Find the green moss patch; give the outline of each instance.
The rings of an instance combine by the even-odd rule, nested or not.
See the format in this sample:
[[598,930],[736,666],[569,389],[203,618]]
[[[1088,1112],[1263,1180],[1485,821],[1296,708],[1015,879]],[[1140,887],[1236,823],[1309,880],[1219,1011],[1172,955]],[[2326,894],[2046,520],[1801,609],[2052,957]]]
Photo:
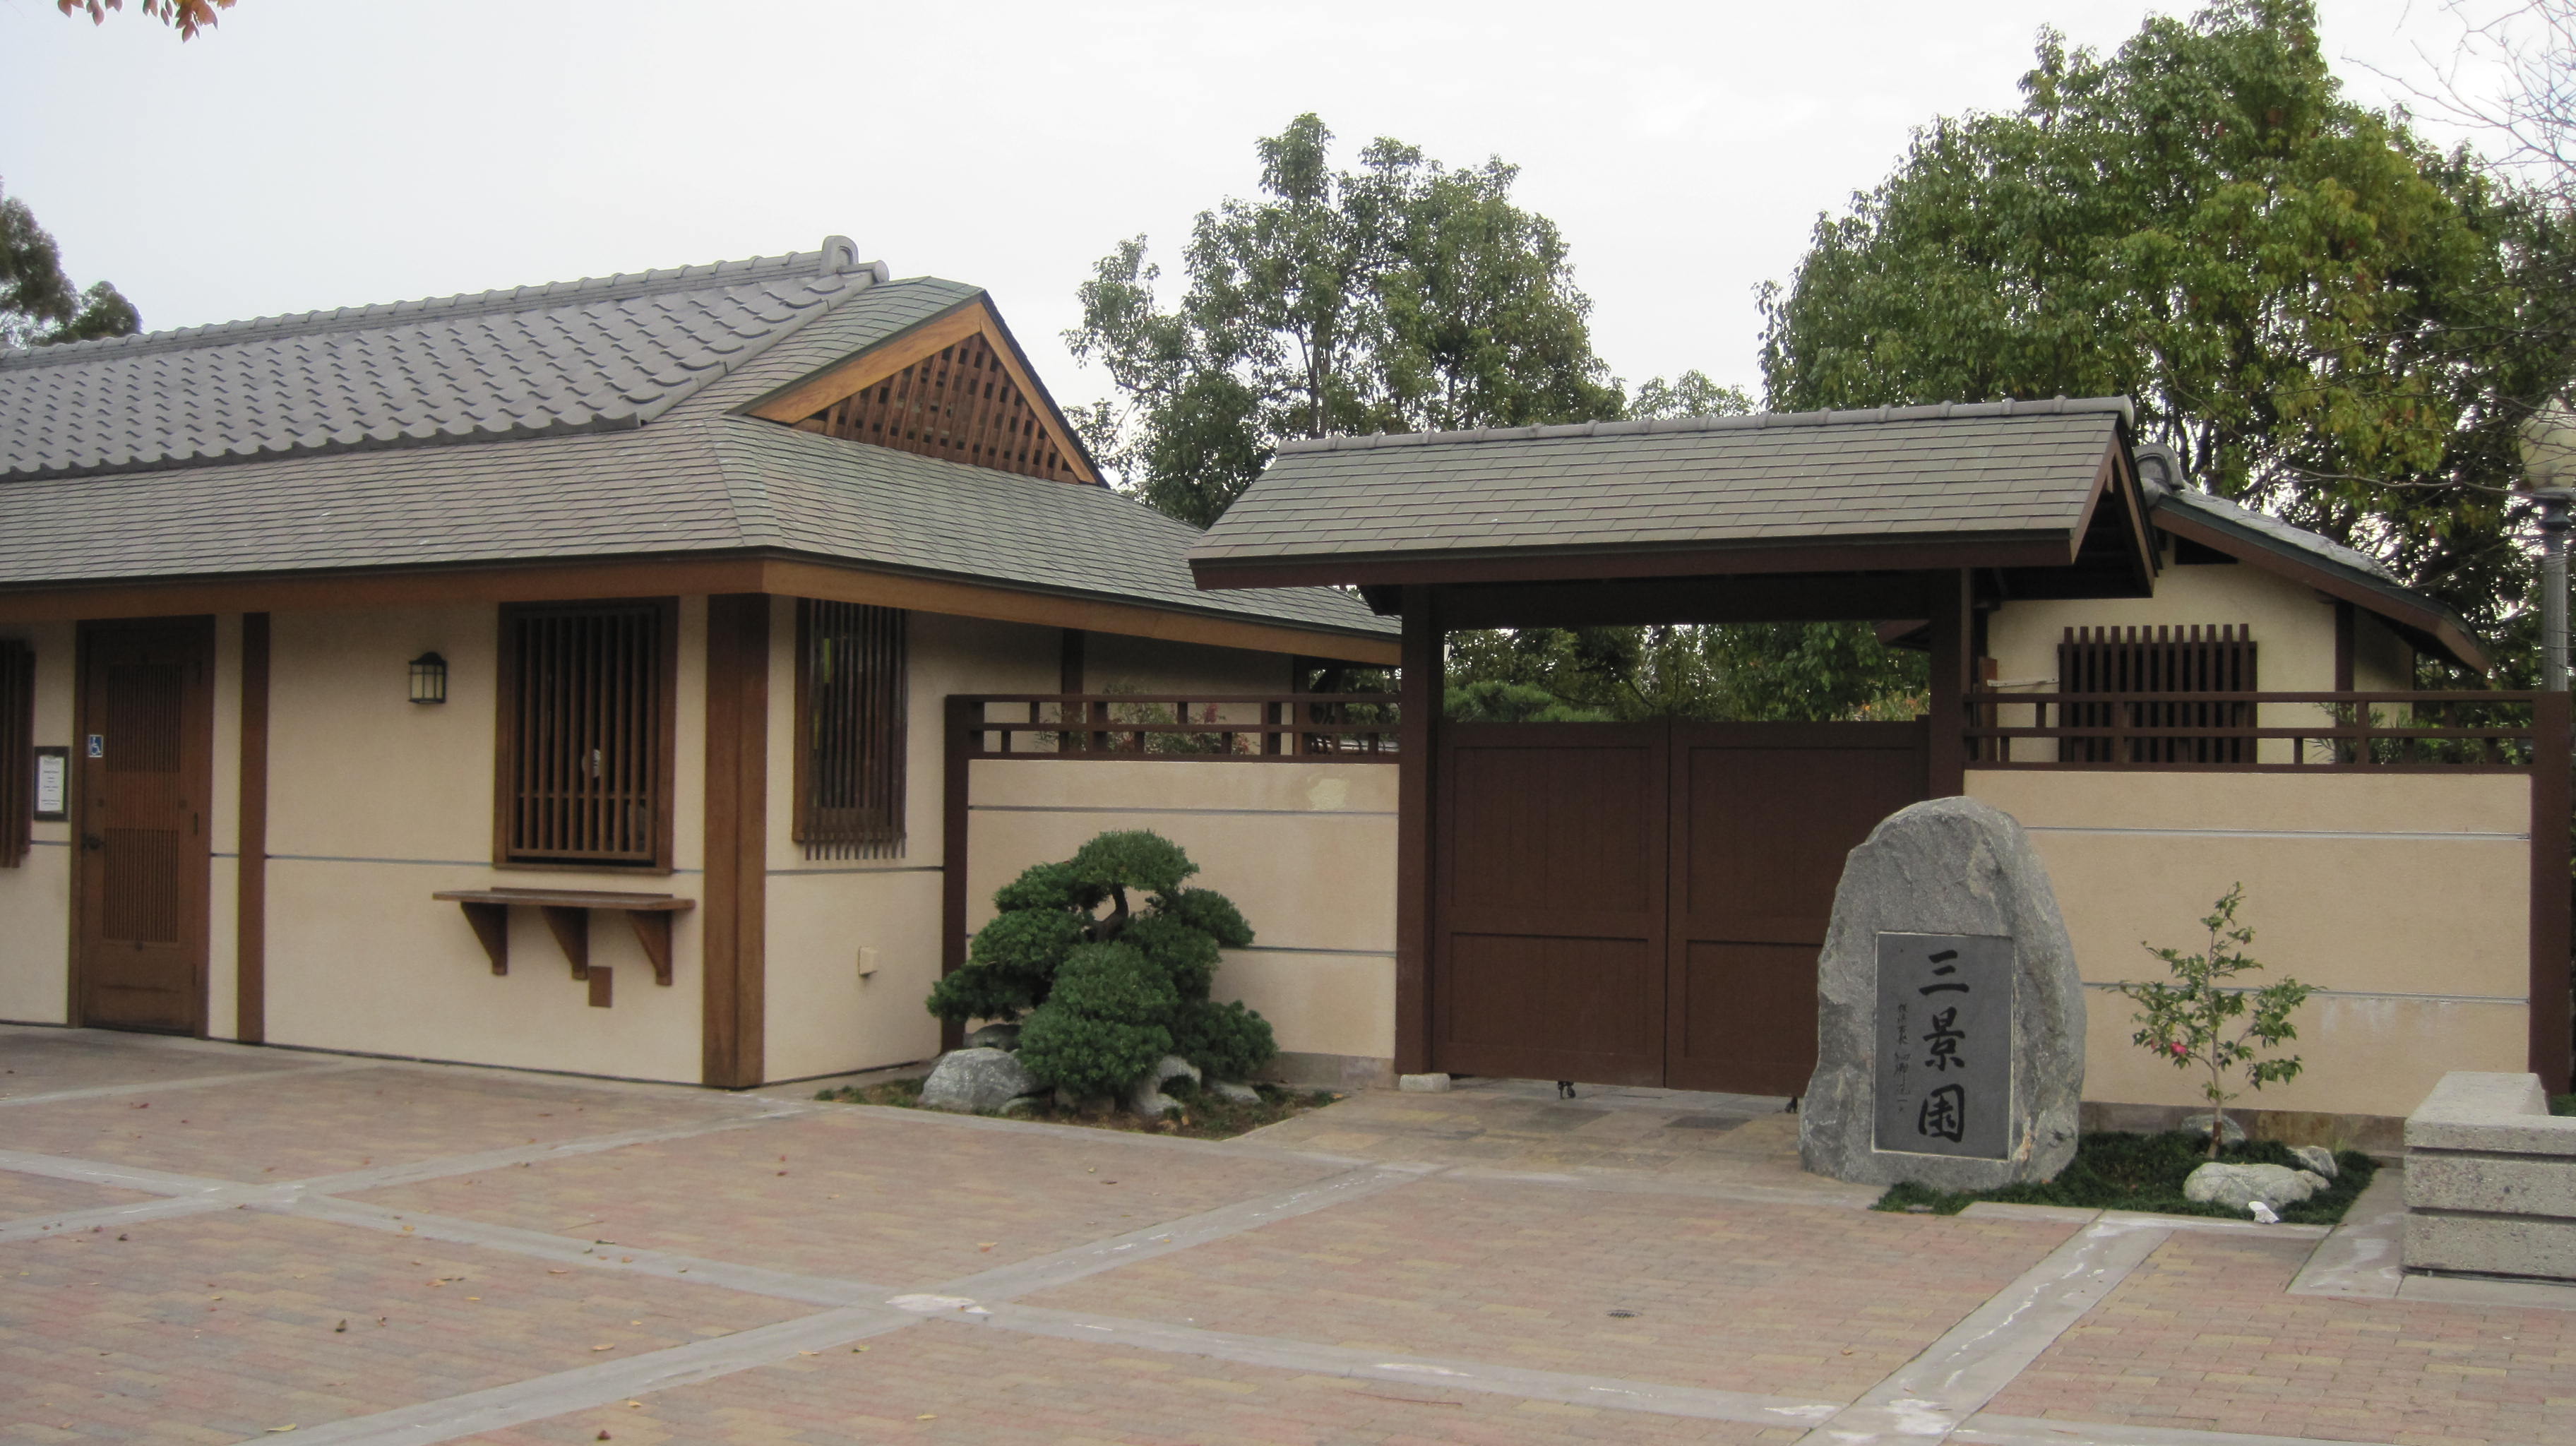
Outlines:
[[[2053,1182],[2020,1185],[1979,1192],[1943,1192],[1909,1181],[1891,1187],[1872,1208],[1883,1211],[1954,1214],[1977,1201],[2180,1214],[2241,1219],[2244,1213],[2215,1204],[2190,1201],[2183,1195],[2184,1180],[2207,1159],[2205,1137],[2174,1132],[2162,1134],[2096,1133],[2081,1136],[2074,1160]],[[2339,1173],[2326,1190],[2280,1211],[2284,1223],[2336,1224],[2375,1175],[2377,1163],[2359,1151],[2343,1150],[2335,1153]],[[2301,1168],[2286,1145],[2268,1140],[2224,1147],[2218,1159],[2230,1164],[2271,1164]]]
[[[1009,1112],[984,1112],[987,1116],[1112,1130],[1215,1140],[1233,1138],[1340,1100],[1345,1095],[1324,1091],[1300,1091],[1267,1084],[1254,1086],[1261,1097],[1259,1104],[1238,1104],[1192,1086],[1186,1079],[1175,1079],[1165,1084],[1164,1092],[1182,1107],[1159,1121],[1145,1121],[1126,1110],[1095,1101],[1093,1106],[1060,1110],[1050,1096],[1033,1096],[1031,1104]],[[819,1091],[816,1098],[824,1101],[918,1109],[922,1082],[917,1079]]]

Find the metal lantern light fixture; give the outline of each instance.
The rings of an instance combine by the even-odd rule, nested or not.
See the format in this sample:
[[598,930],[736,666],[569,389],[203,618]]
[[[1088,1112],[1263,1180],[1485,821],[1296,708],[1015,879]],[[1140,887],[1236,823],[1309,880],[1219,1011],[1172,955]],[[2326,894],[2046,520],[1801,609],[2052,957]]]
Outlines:
[[447,664],[443,656],[435,652],[427,652],[409,662],[409,700],[416,704],[443,704],[446,700],[447,678]]
[[2561,693],[2568,689],[2568,584],[2566,563],[2571,483],[2576,483],[2576,415],[2564,403],[2552,402],[2541,407],[2521,425],[2520,440],[2526,479],[2538,508],[2543,544],[2543,688]]

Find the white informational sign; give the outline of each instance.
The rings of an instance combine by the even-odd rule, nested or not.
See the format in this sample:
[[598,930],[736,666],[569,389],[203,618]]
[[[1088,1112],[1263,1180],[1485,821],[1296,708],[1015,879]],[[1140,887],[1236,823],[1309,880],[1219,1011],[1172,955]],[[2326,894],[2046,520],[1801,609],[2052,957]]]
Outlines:
[[59,820],[67,815],[68,756],[60,749],[49,749],[37,754],[33,813],[38,819]]

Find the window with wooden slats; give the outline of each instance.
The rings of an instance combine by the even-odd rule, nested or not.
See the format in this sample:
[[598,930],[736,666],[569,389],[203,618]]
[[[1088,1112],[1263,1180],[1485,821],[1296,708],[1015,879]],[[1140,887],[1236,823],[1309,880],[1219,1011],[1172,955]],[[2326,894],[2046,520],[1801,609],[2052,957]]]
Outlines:
[[34,654],[24,642],[0,639],[0,868],[21,867],[30,849],[34,806],[35,770],[33,736]]
[[796,836],[809,859],[869,859],[902,857],[905,847],[907,613],[897,609],[803,599],[798,606],[799,668],[796,695]]
[[989,338],[979,333],[968,337],[798,422],[800,428],[846,439],[1052,480],[1081,481],[1036,404],[1011,378]]
[[[2258,690],[2256,646],[2245,625],[2189,625],[2185,626],[2068,627],[2059,646],[2059,690],[2069,694],[2252,693]],[[2162,703],[2142,700],[2065,705],[2065,726],[2156,728],[2248,728],[2255,724],[2254,702],[2207,701]],[[2235,763],[2253,762],[2253,741],[2244,737],[2169,735],[2151,738],[2085,738],[2060,740],[2060,761]]]
[[670,868],[677,611],[669,600],[504,607],[500,639],[496,863]]

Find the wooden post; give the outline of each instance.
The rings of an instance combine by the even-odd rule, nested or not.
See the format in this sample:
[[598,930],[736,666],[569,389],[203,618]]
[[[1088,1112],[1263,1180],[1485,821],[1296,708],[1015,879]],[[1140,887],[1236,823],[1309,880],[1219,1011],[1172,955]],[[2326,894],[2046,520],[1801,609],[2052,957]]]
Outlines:
[[770,599],[765,594],[724,594],[708,598],[705,682],[705,899],[701,933],[703,957],[702,1076],[708,1086],[738,1089],[760,1084],[765,1074],[765,895]]
[[1961,571],[1932,574],[1929,589],[1930,641],[1928,798],[1954,797],[1964,792],[1966,704],[1974,662],[1971,656],[1971,574]]
[[[1061,630],[1059,693],[1069,695],[1084,693],[1086,669],[1086,633],[1081,629],[1065,628]],[[1077,705],[1059,703],[1057,707],[1057,722],[1062,726],[1057,734],[1057,749],[1070,752],[1081,747],[1081,735],[1068,730],[1077,720]]]
[[265,877],[268,799],[271,645],[270,614],[246,613],[242,620],[236,927],[236,1005],[235,1038],[244,1043],[264,1043]]
[[2554,1095],[2571,1089],[2571,976],[2570,939],[2571,888],[2569,875],[2571,811],[2570,784],[2571,718],[2570,693],[2542,692],[2535,698],[2531,784],[2530,882],[2529,1068]]
[[1435,758],[1444,690],[1444,647],[1432,588],[1408,585],[1402,591],[1401,689],[1400,693],[1395,1068],[1399,1074],[1429,1072],[1433,1067],[1429,969],[1435,940]]
[[[943,753],[944,783],[942,823],[942,975],[956,971],[967,962],[970,770],[972,754],[981,740],[969,732],[980,706],[953,694],[945,700],[943,710]],[[963,1046],[962,1023],[942,1021],[942,1050],[952,1050]]]

